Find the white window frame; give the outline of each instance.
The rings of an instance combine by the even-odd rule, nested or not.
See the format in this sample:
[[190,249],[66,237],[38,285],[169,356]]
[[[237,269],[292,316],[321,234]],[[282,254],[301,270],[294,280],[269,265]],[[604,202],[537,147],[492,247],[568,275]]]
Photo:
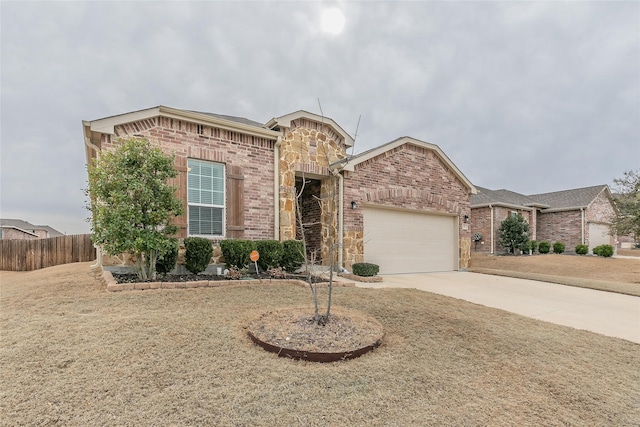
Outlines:
[[[187,158],[187,192],[186,196],[187,200],[187,236],[211,238],[224,238],[226,227],[226,196],[227,198],[226,189],[226,168],[225,164],[194,158]],[[208,164],[215,165],[222,168],[222,185],[223,205],[191,202],[189,198],[190,193],[189,178],[191,171],[192,162],[206,163]],[[192,233],[191,228],[190,212],[192,206],[199,207],[216,208],[221,209],[222,213],[221,230],[221,234],[202,234]]]

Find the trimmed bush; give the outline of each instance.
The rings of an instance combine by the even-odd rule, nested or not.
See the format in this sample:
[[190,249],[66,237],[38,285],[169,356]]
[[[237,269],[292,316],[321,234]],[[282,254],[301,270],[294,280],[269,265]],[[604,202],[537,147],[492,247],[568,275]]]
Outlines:
[[156,261],[156,271],[161,274],[165,275],[172,271],[175,268],[178,256],[179,248],[179,241],[175,238],[171,238],[167,243],[166,252],[158,257]]
[[563,243],[559,242],[555,242],[553,245],[553,253],[558,254],[564,253],[565,249],[565,245]]
[[520,249],[524,254],[528,254],[531,249],[531,241],[526,241],[526,242],[522,244]]
[[539,253],[544,254],[545,254],[549,253],[551,245],[550,244],[548,241],[541,241],[540,243],[539,241],[538,247]]
[[376,276],[379,271],[379,266],[375,264],[369,263],[354,263],[352,266],[353,274],[358,276],[367,277]]
[[612,257],[614,250],[613,246],[606,244],[595,247],[593,250],[593,253],[599,256],[606,257]]
[[575,248],[575,253],[579,255],[584,255],[588,254],[588,246],[583,244],[577,244]]
[[198,274],[206,269],[210,262],[213,252],[212,242],[206,238],[198,237],[191,237],[183,239],[186,250],[185,257],[185,262],[187,270],[194,274]]
[[282,242],[275,240],[262,240],[256,242],[256,248],[260,256],[258,262],[259,267],[264,271],[274,268],[279,267],[281,264],[284,251]]
[[255,241],[235,239],[230,239],[226,240],[221,240],[220,245],[221,251],[224,257],[226,267],[228,268],[235,267],[242,268],[250,263],[250,255],[252,251],[256,249],[256,245]]
[[282,243],[283,245],[283,255],[281,265],[287,272],[295,272],[305,262],[304,249],[304,245],[302,241],[294,240],[287,240]]
[[534,240],[533,240],[530,241],[532,254],[533,253],[535,253],[538,248],[538,242]]

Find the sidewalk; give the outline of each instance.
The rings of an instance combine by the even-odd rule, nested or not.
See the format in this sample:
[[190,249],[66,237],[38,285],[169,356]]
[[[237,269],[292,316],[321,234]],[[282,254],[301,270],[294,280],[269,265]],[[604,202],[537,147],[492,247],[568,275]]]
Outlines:
[[532,318],[627,340],[640,344],[640,297],[536,281],[466,272],[446,272],[440,273],[394,275],[384,275],[382,283],[366,283],[356,282],[356,286],[366,288],[413,288],[465,300],[478,304],[511,312]]

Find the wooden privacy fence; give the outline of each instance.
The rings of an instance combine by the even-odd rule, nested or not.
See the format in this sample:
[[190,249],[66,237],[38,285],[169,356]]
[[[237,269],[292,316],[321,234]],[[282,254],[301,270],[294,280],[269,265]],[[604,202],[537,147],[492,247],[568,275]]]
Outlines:
[[96,252],[89,234],[67,235],[43,239],[23,240],[0,240],[0,270],[17,271],[29,271],[68,263],[92,261],[96,259]]

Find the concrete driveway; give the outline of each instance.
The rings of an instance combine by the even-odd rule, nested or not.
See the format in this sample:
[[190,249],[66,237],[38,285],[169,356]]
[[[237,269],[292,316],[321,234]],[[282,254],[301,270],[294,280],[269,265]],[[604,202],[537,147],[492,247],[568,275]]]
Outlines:
[[640,344],[640,297],[631,296],[607,292],[536,281],[466,272],[444,272],[439,273],[384,275],[382,283],[366,283],[356,282],[356,286],[370,288],[413,288],[460,299],[486,306],[500,309],[544,321],[590,331],[613,337],[621,338]]

